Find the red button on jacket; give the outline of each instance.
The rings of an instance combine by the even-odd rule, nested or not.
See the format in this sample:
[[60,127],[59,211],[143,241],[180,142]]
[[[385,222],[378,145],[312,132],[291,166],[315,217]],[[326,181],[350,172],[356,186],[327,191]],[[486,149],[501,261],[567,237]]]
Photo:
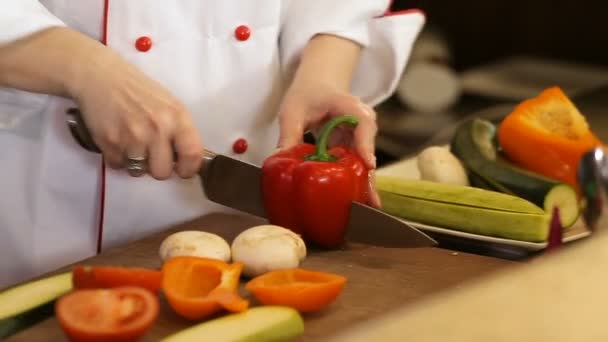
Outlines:
[[233,151],[238,154],[242,154],[243,153],[247,150],[248,146],[248,144],[246,140],[242,138],[240,138],[236,140],[233,145]]
[[145,36],[141,36],[143,37],[140,37],[136,40],[135,45],[136,49],[142,52],[146,52],[150,49],[152,45],[152,41],[149,37]]
[[247,40],[250,37],[251,33],[250,29],[248,26],[242,25],[240,26],[238,26],[235,30],[235,36],[238,40],[243,41]]

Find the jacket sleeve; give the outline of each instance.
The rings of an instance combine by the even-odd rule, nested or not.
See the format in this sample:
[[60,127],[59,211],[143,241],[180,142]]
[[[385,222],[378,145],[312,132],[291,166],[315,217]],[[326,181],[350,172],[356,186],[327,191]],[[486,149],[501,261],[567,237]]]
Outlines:
[[63,22],[51,13],[37,0],[4,0],[0,2],[0,45],[12,42],[39,31],[56,26],[66,26]]
[[281,62],[286,74],[293,73],[302,50],[309,40],[316,34],[330,34],[349,39],[361,45],[363,48],[359,64],[354,76],[352,87],[352,93],[371,106],[375,106],[390,96],[395,90],[412,51],[413,45],[425,22],[425,14],[417,10],[411,10],[394,13],[387,13],[391,0],[290,0],[286,9],[280,40]]

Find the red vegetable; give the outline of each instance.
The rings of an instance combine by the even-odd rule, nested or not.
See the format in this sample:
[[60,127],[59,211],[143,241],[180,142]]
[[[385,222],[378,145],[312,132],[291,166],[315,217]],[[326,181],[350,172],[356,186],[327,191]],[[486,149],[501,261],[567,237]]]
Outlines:
[[146,333],[155,322],[159,314],[160,307],[158,298],[143,288],[127,286],[108,289],[84,289],[76,290],[60,298],[56,303],[55,309],[56,317],[62,329],[71,341],[79,342],[113,341],[117,342],[136,341]]
[[80,289],[111,288],[125,286],[135,286],[144,288],[156,294],[161,286],[161,271],[142,268],[110,266],[75,266],[72,273],[73,284],[74,288]]
[[321,247],[332,248],[342,243],[346,232],[351,201],[369,203],[369,194],[367,190],[368,178],[368,171],[362,159],[352,150],[345,146],[335,146],[328,151],[328,139],[333,129],[343,123],[355,126],[359,123],[356,118],[351,116],[343,116],[332,119],[324,126],[316,146],[305,143],[275,154],[267,158],[262,167],[262,182],[265,206],[270,223],[287,228],[303,236],[304,239]]

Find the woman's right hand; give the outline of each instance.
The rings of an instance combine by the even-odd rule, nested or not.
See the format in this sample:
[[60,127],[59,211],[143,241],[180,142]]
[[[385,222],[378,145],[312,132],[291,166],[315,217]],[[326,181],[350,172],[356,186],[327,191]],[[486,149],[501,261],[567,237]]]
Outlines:
[[92,68],[83,68],[82,74],[74,78],[73,96],[80,107],[85,121],[95,142],[112,168],[123,168],[127,158],[147,157],[148,173],[156,179],[167,179],[174,169],[173,150],[179,157],[175,165],[175,172],[184,179],[196,174],[202,161],[203,147],[199,134],[193,123],[191,115],[182,103],[177,99],[158,82],[152,79],[111,51],[107,51],[101,59],[95,59]]
[[148,157],[148,171],[155,179],[167,179],[174,169],[173,150],[179,155],[174,168],[179,176],[188,178],[196,174],[202,162],[203,150],[201,139],[185,106],[158,82],[151,79],[112,50],[93,39],[67,27],[53,27],[30,35],[21,39],[0,45],[0,86],[73,98],[80,108],[92,137],[102,152],[109,165],[114,168],[123,168],[128,158]]

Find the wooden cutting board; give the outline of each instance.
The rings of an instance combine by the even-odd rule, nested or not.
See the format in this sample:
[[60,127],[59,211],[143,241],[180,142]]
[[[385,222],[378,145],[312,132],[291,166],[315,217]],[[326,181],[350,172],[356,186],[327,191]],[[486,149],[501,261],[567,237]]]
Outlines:
[[[462,287],[468,282],[497,271],[516,266],[516,262],[436,248],[390,249],[360,244],[348,244],[339,250],[329,251],[311,250],[301,267],[342,274],[349,279],[342,294],[332,305],[321,312],[305,315],[305,332],[297,341],[311,341],[338,333],[358,323],[372,319],[409,305],[445,290]],[[160,234],[110,250],[82,262],[91,265],[117,265],[138,267],[159,268],[158,248],[164,238],[175,231],[195,229],[213,232],[225,237],[229,242],[243,229],[266,222],[256,218],[223,214],[213,214],[178,226]],[[163,301],[160,319],[141,341],[157,341],[163,337],[187,327],[193,324],[178,317]],[[6,341],[67,341],[55,319],[51,318],[12,337]],[[241,287],[241,294],[250,299],[249,294]],[[67,267],[52,273],[65,271]]]

